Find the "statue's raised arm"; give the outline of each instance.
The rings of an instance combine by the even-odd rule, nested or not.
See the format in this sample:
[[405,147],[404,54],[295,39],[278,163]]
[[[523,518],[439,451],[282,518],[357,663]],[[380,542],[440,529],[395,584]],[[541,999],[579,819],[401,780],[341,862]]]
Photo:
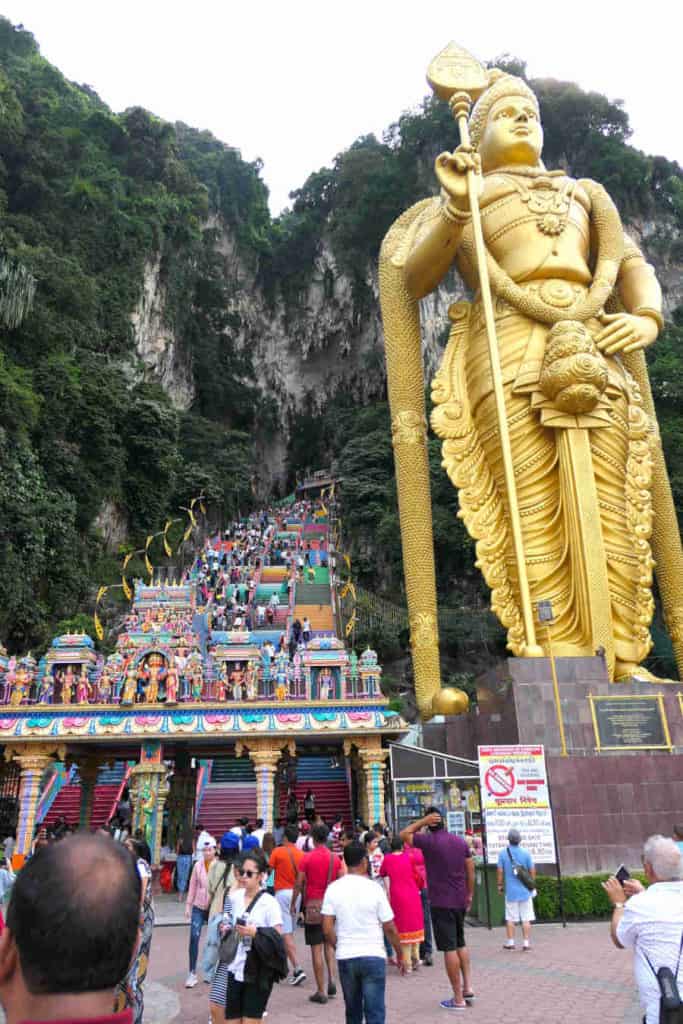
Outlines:
[[[439,684],[434,567],[429,500],[418,300],[435,288],[454,263],[474,298],[450,307],[450,339],[432,386],[432,426],[443,441],[443,465],[459,493],[460,514],[477,544],[477,563],[492,591],[491,606],[507,630],[509,649],[518,656],[544,654],[535,636],[534,611],[539,601],[552,602],[554,654],[569,656],[591,655],[604,648],[611,679],[651,678],[641,665],[651,648],[653,496],[656,510],[654,545],[664,608],[677,655],[683,629],[683,553],[662,455],[643,354],[663,327],[661,292],[653,270],[624,231],[616,208],[602,185],[545,168],[541,158],[543,135],[538,101],[526,82],[512,75],[482,70],[463,145],[435,160],[441,195],[417,204],[392,226],[381,250],[380,285],[404,559],[418,703],[427,716]],[[451,46],[440,57],[456,79],[469,55]],[[467,103],[456,83],[445,95],[462,121]]]

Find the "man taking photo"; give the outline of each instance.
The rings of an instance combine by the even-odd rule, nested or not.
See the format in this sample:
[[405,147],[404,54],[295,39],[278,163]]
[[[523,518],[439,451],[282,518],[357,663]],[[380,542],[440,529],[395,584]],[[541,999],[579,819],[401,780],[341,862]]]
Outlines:
[[441,1001],[440,1006],[448,1010],[462,1010],[475,999],[472,987],[470,957],[465,945],[464,926],[465,913],[471,905],[474,888],[474,863],[468,844],[460,837],[445,830],[442,812],[437,807],[429,807],[424,817],[406,827],[400,834],[402,841],[421,850],[424,856],[434,939],[437,950],[443,952],[446,971],[453,990],[453,996]]

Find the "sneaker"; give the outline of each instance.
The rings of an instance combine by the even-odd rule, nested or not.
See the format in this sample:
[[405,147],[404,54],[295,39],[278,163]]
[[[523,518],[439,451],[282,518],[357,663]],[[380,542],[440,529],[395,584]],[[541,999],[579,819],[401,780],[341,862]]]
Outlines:
[[297,986],[302,983],[306,979],[306,975],[304,971],[299,967],[293,971],[292,975],[288,980],[288,984],[292,986]]
[[328,984],[327,993],[328,998],[332,998],[336,997],[337,993],[337,989],[336,984],[332,982]]
[[503,949],[506,950],[513,950],[515,949],[515,945],[514,941],[506,941],[503,945]]
[[186,980],[185,985],[186,988],[192,988],[196,986],[198,982],[197,975],[190,971]]
[[321,1004],[326,1004],[328,1000],[327,996],[321,993],[317,992],[310,996],[309,997],[309,1002]]
[[429,967],[433,966],[433,959],[431,954],[425,954],[422,960],[422,964]]
[[523,951],[530,951],[531,949],[530,942],[528,941],[524,941],[523,946]]
[[467,1009],[467,1004],[464,1002],[461,1004],[456,1003],[454,998],[450,998],[440,1002],[440,1007],[444,1009],[449,1010],[462,1011]]

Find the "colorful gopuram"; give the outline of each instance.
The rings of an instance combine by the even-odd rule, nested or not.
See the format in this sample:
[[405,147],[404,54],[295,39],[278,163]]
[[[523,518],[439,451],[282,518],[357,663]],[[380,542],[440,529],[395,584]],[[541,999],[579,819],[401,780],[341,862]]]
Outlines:
[[164,839],[171,847],[182,825],[199,821],[215,832],[225,831],[241,815],[263,818],[267,829],[291,801],[312,790],[324,815],[360,816],[371,822],[384,818],[386,742],[401,735],[407,727],[382,694],[376,653],[349,651],[343,641],[336,591],[329,566],[328,525],[319,508],[302,501],[286,515],[259,513],[206,542],[180,580],[136,581],[132,604],[110,654],[103,656],[88,635],[58,636],[38,664],[34,658],[10,659],[0,651],[0,728],[6,761],[17,778],[17,850],[25,856],[30,850],[36,823],[60,815],[76,825],[95,827],[112,817],[125,791],[131,795],[134,828],[142,828],[158,865]]

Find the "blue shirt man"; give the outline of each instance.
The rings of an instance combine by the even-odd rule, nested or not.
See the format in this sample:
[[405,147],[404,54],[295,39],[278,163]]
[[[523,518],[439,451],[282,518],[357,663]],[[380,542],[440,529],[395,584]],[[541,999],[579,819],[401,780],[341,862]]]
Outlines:
[[523,932],[523,951],[530,950],[530,938],[531,924],[535,919],[532,894],[515,874],[515,868],[524,866],[534,879],[536,873],[531,854],[521,846],[521,835],[517,829],[511,829],[508,834],[508,846],[500,852],[497,865],[498,890],[505,893],[505,914],[507,938],[503,948],[512,951],[515,947],[515,925],[521,923]]

